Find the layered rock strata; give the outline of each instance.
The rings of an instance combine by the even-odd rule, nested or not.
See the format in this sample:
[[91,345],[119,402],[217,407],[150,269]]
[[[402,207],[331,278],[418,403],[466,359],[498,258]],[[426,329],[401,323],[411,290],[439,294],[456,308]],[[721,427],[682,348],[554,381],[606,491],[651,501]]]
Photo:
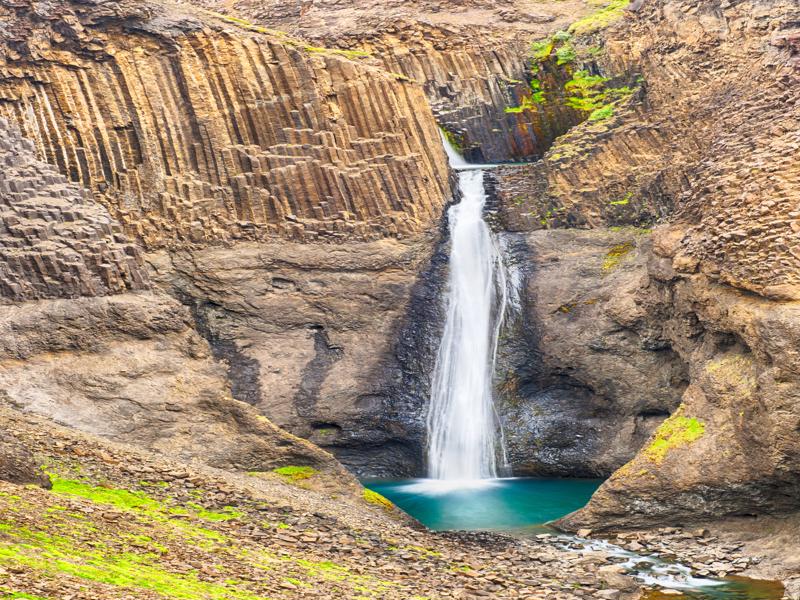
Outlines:
[[435,222],[448,195],[446,168],[437,132],[421,90],[388,74],[354,63],[341,56],[254,28],[158,4],[134,2],[84,5],[64,1],[41,9],[35,22],[17,2],[0,5],[6,23],[1,42],[14,51],[5,54],[0,73],[0,114],[16,121],[42,157],[91,190],[133,237],[150,247],[255,240],[278,236],[300,239],[367,239],[410,234]]

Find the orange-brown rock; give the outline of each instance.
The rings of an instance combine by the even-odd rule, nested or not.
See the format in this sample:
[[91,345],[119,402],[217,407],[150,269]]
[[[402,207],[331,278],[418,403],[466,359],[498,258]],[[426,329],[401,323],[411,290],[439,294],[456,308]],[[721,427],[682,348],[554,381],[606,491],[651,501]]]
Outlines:
[[571,0],[554,3],[497,2],[489,0],[454,2],[355,0],[305,3],[276,0],[239,0],[233,3],[216,0],[192,0],[198,4],[277,29],[284,29],[320,45],[332,46],[365,54],[358,60],[375,64],[421,84],[439,124],[453,134],[473,162],[502,161],[541,156],[556,138],[581,119],[577,112],[561,103],[549,103],[535,111],[505,112],[507,108],[517,107],[531,92],[528,82],[531,42],[567,27],[574,20],[597,8],[582,0]]
[[204,244],[280,236],[303,240],[328,239],[363,239],[407,235],[436,222],[449,193],[444,157],[429,109],[420,88],[376,69],[356,64],[343,57],[256,28],[158,4],[135,2],[89,5],[63,1],[42,7],[35,22],[14,2],[0,3],[0,12],[7,24],[2,41],[11,49],[0,62],[0,114],[16,121],[41,155],[70,177],[88,187],[130,233],[150,248],[187,243]]

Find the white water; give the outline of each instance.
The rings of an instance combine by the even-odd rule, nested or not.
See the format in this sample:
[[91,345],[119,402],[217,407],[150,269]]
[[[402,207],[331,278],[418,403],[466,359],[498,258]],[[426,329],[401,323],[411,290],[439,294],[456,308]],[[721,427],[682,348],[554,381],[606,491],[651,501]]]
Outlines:
[[[483,210],[486,198],[483,182],[483,169],[472,169],[459,171],[460,203],[451,207],[448,212],[451,247],[445,326],[434,370],[431,402],[428,415],[428,474],[432,479],[464,482],[497,477],[497,445],[502,446],[502,437],[498,438],[492,391],[492,383],[498,335],[506,303],[506,279],[501,259],[490,230],[483,218]],[[448,155],[453,166],[469,166],[444,139]]]

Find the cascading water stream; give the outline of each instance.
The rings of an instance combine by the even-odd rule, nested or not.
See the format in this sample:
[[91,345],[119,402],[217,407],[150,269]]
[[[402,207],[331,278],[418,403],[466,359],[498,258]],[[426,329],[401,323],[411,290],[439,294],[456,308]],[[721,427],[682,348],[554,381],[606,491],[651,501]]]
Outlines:
[[444,138],[445,147],[452,166],[459,168],[460,203],[451,207],[448,212],[451,248],[445,324],[434,371],[431,401],[428,416],[428,474],[433,479],[457,481],[497,478],[497,447],[502,445],[502,436],[498,439],[498,426],[493,404],[492,383],[498,335],[506,304],[506,278],[501,258],[491,232],[482,215],[486,199],[483,169],[467,169],[468,165]]

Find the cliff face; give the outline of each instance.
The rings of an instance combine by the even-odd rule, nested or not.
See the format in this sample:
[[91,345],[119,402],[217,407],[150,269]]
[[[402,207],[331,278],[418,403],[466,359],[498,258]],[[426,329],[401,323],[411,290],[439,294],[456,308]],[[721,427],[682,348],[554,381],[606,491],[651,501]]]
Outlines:
[[[330,455],[263,420],[259,410],[309,438],[326,423],[349,439],[375,437],[371,386],[398,379],[387,366],[415,278],[432,253],[441,210],[449,195],[446,161],[430,111],[419,87],[335,53],[257,28],[151,2],[37,4],[0,3],[3,19],[0,88],[0,120],[0,202],[3,206],[2,265],[5,340],[0,377],[4,403],[83,430],[223,468],[265,470],[289,464],[308,464],[350,482]],[[372,405],[371,417],[350,430],[346,407],[358,402]],[[315,409],[330,370],[336,387],[329,403]],[[405,462],[419,461],[419,443]]]
[[173,7],[133,2],[89,4],[53,3],[30,18],[27,5],[9,2],[0,5],[5,23],[2,42],[12,51],[4,55],[0,80],[0,114],[16,121],[42,157],[91,191],[131,235],[152,248],[184,243],[205,244],[279,236],[300,239],[367,239],[413,233],[435,221],[448,195],[445,161],[422,91],[383,72],[358,66],[341,56],[237,23],[197,17]]
[[530,4],[481,0],[473,2],[377,2],[373,0],[350,0],[342,2],[289,3],[275,0],[224,2],[213,0],[197,0],[200,4],[236,17],[244,17],[256,23],[285,30],[321,45],[335,47],[359,53],[359,61],[378,65],[421,85],[438,122],[473,162],[505,161],[541,156],[557,136],[564,133],[580,120],[580,115],[570,107],[555,102],[535,111],[513,110],[532,94],[529,82],[530,42],[567,26],[596,8],[581,0]]
[[[640,74],[641,89],[558,140],[542,162],[497,173],[505,225],[528,238],[533,259],[527,316],[532,338],[527,346],[543,364],[521,407],[510,413],[540,432],[554,416],[537,412],[537,394],[578,384],[578,395],[588,387],[593,395],[580,406],[594,407],[598,397],[606,403],[598,411],[653,410],[651,428],[670,413],[632,460],[603,485],[586,508],[562,522],[565,527],[613,527],[688,522],[745,514],[785,513],[797,510],[798,450],[798,386],[794,367],[798,261],[797,160],[800,124],[797,5],[792,2],[636,2],[622,22],[589,39],[572,39],[574,45],[602,44],[591,65],[603,77]],[[594,461],[608,457],[616,436],[597,427],[592,433],[599,438]],[[540,290],[557,289],[563,273],[589,278],[546,300]],[[612,229],[608,234],[588,232],[567,236],[557,228]],[[652,407],[621,382],[642,385]],[[530,468],[547,470],[548,454],[542,450]],[[674,378],[662,378],[656,365],[665,358]],[[623,226],[638,226],[626,239],[612,239],[626,231]],[[560,253],[547,262],[547,249],[555,244]],[[642,379],[630,367],[650,365]],[[566,448],[588,446],[578,441]]]
[[0,304],[47,298],[105,295],[148,288],[148,280],[139,249],[123,234],[122,229],[105,208],[94,202],[79,186],[70,183],[53,167],[35,157],[32,142],[22,137],[18,128],[4,119],[0,119],[0,203],[2,214],[0,229]]
[[[331,51],[252,25],[180,7],[148,3],[54,3],[38,8],[34,19],[27,4],[0,3],[4,21],[0,113],[15,125],[3,126],[5,220],[3,301],[20,309],[7,314],[6,327],[27,332],[12,339],[13,348],[35,347],[20,357],[11,353],[2,384],[13,404],[95,433],[188,457],[212,437],[231,439],[203,459],[240,468],[297,461],[331,466],[330,459],[253,420],[257,413],[231,399],[244,401],[283,426],[341,454],[352,468],[366,474],[418,473],[423,449],[424,370],[406,347],[433,334],[410,333],[414,341],[395,342],[409,327],[412,298],[434,250],[441,212],[450,195],[446,161],[428,103],[418,85]],[[29,339],[49,319],[65,331],[51,340]],[[84,297],[28,309],[22,300]],[[104,302],[95,298],[140,290],[156,291]],[[52,351],[59,357],[52,365],[42,358]],[[99,365],[94,358],[103,351],[110,357]],[[87,333],[72,344],[81,326]],[[189,306],[183,309],[163,291]]]

